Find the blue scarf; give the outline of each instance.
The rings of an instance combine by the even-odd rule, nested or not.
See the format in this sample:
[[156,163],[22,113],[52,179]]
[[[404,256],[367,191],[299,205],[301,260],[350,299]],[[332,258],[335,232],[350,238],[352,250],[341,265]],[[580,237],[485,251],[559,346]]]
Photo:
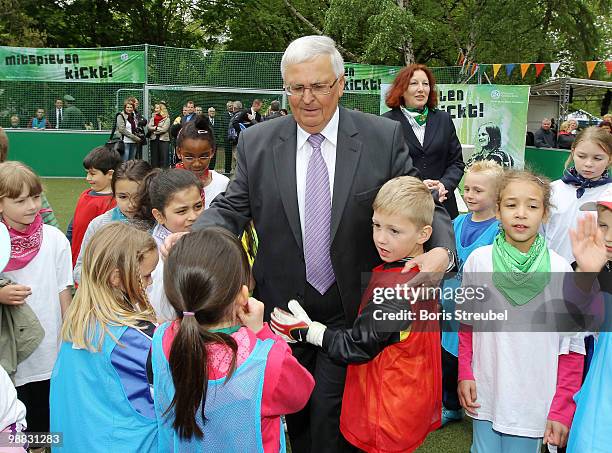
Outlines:
[[564,171],[564,173],[561,179],[564,183],[574,185],[577,189],[576,194],[577,198],[581,198],[587,188],[591,188],[601,186],[612,182],[610,178],[607,170],[603,173],[599,179],[595,180],[591,179],[587,179],[582,176],[576,171],[575,167],[570,167]]
[[46,127],[46,118],[41,118],[43,119],[39,120],[36,117],[32,119],[32,128],[43,129]]

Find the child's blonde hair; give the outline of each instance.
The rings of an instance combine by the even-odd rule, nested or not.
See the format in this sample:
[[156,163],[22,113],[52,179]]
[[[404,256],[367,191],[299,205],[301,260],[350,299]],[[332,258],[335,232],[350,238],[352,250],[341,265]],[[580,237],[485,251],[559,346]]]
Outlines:
[[606,130],[596,126],[592,126],[582,130],[576,137],[572,145],[570,154],[564,166],[567,168],[572,164],[575,150],[577,146],[584,142],[592,142],[601,148],[607,155],[609,159],[609,164],[612,164],[612,135]]
[[419,228],[432,224],[435,205],[431,192],[427,186],[418,178],[410,176],[401,176],[390,180],[382,186],[375,199],[373,205],[373,210],[395,215],[400,215],[411,222]]
[[473,162],[466,170],[465,175],[466,177],[471,174],[484,174],[491,177],[490,183],[493,190],[493,194],[497,195],[499,187],[500,182],[504,174],[504,168],[496,162],[492,160],[481,160]]
[[[139,267],[148,251],[157,253],[156,243],[148,233],[122,222],[114,222],[105,226],[96,233],[86,247],[83,258],[81,282],[64,320],[62,331],[62,339],[73,343],[75,347],[87,349],[94,352],[100,350],[105,333],[109,333],[107,325],[136,327],[139,321],[155,321],[155,313],[148,300],[139,273]],[[123,289],[115,288],[111,283],[112,273],[118,271]],[[119,341],[111,335],[114,341]]]
[[31,168],[21,162],[13,161],[0,163],[0,199],[7,198],[19,198],[25,188],[29,196],[39,195],[43,190],[41,181]]
[[516,170],[512,169],[504,172],[503,178],[501,179],[498,190],[497,205],[500,206],[502,194],[504,190],[510,183],[519,181],[520,182],[532,182],[542,189],[543,196],[543,205],[545,214],[549,213],[551,208],[551,183],[549,179],[543,176],[535,174],[535,173],[527,169],[523,170]]

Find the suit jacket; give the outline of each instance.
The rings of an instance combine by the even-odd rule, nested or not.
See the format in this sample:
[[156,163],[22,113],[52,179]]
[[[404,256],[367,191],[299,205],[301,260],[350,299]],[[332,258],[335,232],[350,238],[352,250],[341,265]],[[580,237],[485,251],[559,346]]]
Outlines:
[[431,179],[440,180],[448,191],[447,199],[443,204],[452,218],[458,216],[458,211],[454,192],[464,174],[464,164],[462,156],[462,149],[450,116],[447,112],[439,110],[430,110],[427,121],[423,145],[419,141],[405,116],[399,108],[394,108],[382,116],[398,121],[402,124],[403,136],[409,148],[413,164],[419,171],[423,179]]
[[[253,268],[257,295],[265,304],[267,316],[276,305],[285,309],[291,298],[303,299],[306,282],[305,265],[296,186],[296,159],[297,125],[293,116],[289,115],[272,121],[267,121],[243,131],[238,140],[236,177],[230,183],[225,193],[218,196],[196,222],[195,229],[213,226],[221,226],[237,234],[241,233],[249,220],[253,220],[259,239],[259,246]],[[380,261],[372,240],[372,203],[380,187],[391,178],[402,175],[418,176],[404,142],[400,125],[386,119],[340,107],[331,222],[331,259],[347,324],[351,326],[358,312],[361,295],[361,273],[371,271]],[[455,250],[454,237],[449,215],[438,203],[433,224],[434,236],[429,243]]]

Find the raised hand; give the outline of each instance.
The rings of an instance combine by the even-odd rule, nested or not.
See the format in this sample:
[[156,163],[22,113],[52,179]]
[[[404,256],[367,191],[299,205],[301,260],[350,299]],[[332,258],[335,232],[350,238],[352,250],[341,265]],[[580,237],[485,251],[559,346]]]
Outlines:
[[577,264],[577,271],[599,273],[608,260],[603,231],[598,227],[594,214],[588,214],[580,219],[579,218],[576,229],[570,229],[569,233],[572,246],[572,251]]

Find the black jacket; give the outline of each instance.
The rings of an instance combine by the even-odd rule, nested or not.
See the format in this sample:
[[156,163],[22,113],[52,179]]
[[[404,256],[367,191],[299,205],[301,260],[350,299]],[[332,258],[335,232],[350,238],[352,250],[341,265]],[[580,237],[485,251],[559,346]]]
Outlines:
[[462,149],[450,116],[447,112],[439,110],[429,110],[423,146],[418,140],[409,122],[399,108],[394,108],[381,116],[400,122],[405,140],[409,148],[409,152],[414,165],[419,171],[422,179],[429,179],[440,180],[448,191],[447,199],[443,204],[452,219],[458,215],[458,210],[454,194],[455,190],[463,176],[465,166],[462,155]]

